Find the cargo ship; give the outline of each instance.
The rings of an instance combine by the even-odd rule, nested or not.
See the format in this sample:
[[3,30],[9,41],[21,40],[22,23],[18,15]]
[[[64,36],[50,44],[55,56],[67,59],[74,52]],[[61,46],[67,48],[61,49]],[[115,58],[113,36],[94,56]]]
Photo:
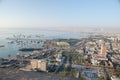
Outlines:
[[22,48],[18,50],[21,51],[31,51],[38,50],[42,50],[42,48]]

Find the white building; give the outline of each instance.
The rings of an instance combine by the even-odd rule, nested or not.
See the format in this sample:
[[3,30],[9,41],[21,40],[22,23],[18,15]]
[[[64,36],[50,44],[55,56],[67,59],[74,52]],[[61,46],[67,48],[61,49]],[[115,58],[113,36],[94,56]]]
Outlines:
[[47,71],[47,62],[44,60],[40,60],[35,59],[31,60],[31,67],[33,70],[37,70],[35,69],[43,71]]
[[115,76],[111,76],[111,80],[120,80],[120,78],[119,78]]
[[62,54],[58,54],[56,60],[56,61],[61,62],[62,60]]

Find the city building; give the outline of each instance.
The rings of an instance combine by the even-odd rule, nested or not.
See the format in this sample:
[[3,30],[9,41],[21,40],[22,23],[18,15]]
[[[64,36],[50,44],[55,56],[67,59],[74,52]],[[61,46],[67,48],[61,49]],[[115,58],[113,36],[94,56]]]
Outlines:
[[34,59],[32,60],[31,61],[31,67],[33,70],[37,70],[35,69],[42,71],[47,71],[47,62],[44,60],[40,60]]
[[93,65],[98,65],[101,61],[105,61],[105,62],[109,59],[106,58],[107,52],[106,46],[104,41],[101,41],[101,49],[99,54],[98,55],[96,54],[92,54],[92,58],[91,61]]
[[104,41],[101,46],[101,50],[100,54],[102,57],[106,57],[107,52],[106,47]]
[[70,44],[67,42],[56,42],[57,47],[65,49],[70,47]]
[[115,76],[111,76],[111,80],[120,80],[120,78],[119,78]]
[[57,56],[56,61],[61,62],[62,60],[62,54],[59,53]]

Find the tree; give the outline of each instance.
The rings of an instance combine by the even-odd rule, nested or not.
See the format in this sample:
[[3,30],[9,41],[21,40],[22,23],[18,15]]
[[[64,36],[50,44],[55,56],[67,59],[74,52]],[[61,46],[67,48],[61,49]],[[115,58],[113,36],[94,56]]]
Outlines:
[[103,61],[101,61],[100,64],[101,65],[105,66],[105,62]]
[[119,73],[118,70],[115,69],[113,73],[115,76],[119,77]]
[[80,72],[79,79],[82,80],[84,79],[82,75],[82,72]]
[[98,80],[104,80],[104,77],[102,76],[97,79]]
[[66,76],[67,74],[67,66],[66,68],[65,66],[64,71],[60,72],[59,74],[62,76]]
[[76,76],[76,72],[73,68],[70,73],[71,76],[74,77]]

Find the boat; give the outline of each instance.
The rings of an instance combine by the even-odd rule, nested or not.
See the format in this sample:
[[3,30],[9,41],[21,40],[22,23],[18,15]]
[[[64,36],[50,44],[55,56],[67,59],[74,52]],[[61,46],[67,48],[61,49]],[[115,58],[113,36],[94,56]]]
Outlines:
[[0,47],[5,47],[5,45],[0,45]]
[[16,65],[14,64],[18,61],[16,60],[9,60],[11,61],[6,61],[1,63],[0,66],[0,68],[5,68],[10,67],[14,65]]
[[38,50],[42,50],[42,48],[22,48],[18,50],[21,51],[31,51]]

